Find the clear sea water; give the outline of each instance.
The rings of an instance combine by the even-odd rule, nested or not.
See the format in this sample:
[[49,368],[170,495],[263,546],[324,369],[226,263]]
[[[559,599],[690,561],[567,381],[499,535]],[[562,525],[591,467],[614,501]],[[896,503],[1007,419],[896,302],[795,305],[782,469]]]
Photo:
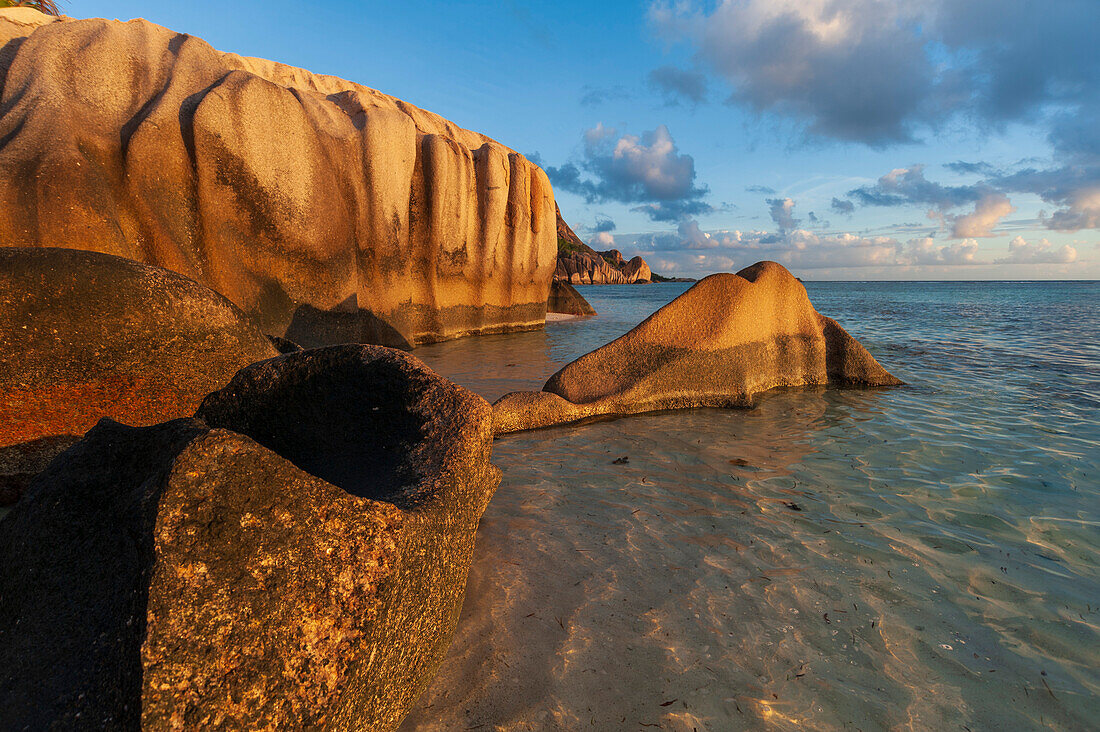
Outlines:
[[[949,730],[1100,729],[1100,283],[806,283],[817,309],[835,318],[909,387],[879,390],[802,390],[771,393],[753,410],[668,412],[517,434],[496,440],[493,457],[505,476],[482,521],[460,625],[448,657],[403,730],[596,730],[889,729]],[[688,284],[580,287],[600,314],[597,318],[549,323],[544,331],[467,339],[424,347],[413,352],[431,367],[492,400],[510,390],[539,388],[559,366],[629,330]]]

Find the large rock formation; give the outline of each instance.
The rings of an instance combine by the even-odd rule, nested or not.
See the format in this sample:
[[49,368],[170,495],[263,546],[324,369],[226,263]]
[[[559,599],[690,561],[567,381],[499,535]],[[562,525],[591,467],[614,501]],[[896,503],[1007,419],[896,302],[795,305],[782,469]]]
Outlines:
[[406,354],[368,346],[344,346],[292,354],[245,369],[229,386],[203,403],[202,417],[136,429],[105,420],[37,477],[28,495],[0,524],[0,556],[11,558],[0,578],[0,729],[393,729],[440,662],[457,622],[478,521],[500,478],[491,463],[491,409],[484,400],[438,376]]
[[547,305],[547,312],[583,316],[597,315],[596,311],[572,285],[564,281],[553,280]]
[[625,261],[619,251],[613,249],[606,252],[598,252],[587,245],[577,236],[561,216],[557,209],[558,260],[554,275],[554,280],[574,284],[627,284],[651,282],[652,274],[648,266],[640,256],[633,257],[629,262]]
[[542,392],[515,392],[504,396],[494,405],[495,431],[503,433],[595,417],[694,407],[751,407],[754,395],[772,388],[820,385],[880,386],[901,384],[833,320],[816,313],[802,284],[778,263],[762,261],[735,274],[711,274],[622,337],[570,363],[549,379]]
[[553,193],[545,173],[521,155],[488,138],[365,86],[267,61],[218,52],[202,40],[143,21],[57,20],[37,27],[24,21],[33,11],[0,10],[0,36],[9,39],[2,52],[0,116],[0,242],[17,246],[63,246],[116,254],[178,271],[226,295],[270,332],[309,345],[362,340],[404,346],[468,334],[540,327],[556,257]]
[[206,394],[223,386],[244,366],[279,354],[269,341],[242,312],[222,296],[174,272],[109,255],[68,249],[0,247],[0,495],[0,502],[17,498],[20,488],[53,456],[90,428],[104,416],[134,425],[147,425],[192,414]]

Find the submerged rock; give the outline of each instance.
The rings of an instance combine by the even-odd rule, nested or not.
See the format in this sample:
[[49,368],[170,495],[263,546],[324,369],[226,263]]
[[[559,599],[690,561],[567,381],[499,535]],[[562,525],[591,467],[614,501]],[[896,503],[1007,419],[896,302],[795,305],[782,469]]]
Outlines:
[[45,25],[12,22],[14,10],[0,10],[0,32],[11,38],[0,57],[4,104],[0,108],[0,239],[8,246],[62,246],[111,253],[175,270],[227,296],[270,332],[309,347],[330,343],[372,342],[403,347],[467,334],[541,328],[556,255],[553,193],[545,172],[515,151],[431,113],[364,86],[268,61],[219,52],[202,40],[143,21],[57,19]]
[[8,498],[14,501],[25,482],[55,455],[105,416],[133,425],[147,425],[192,414],[205,395],[225,385],[241,367],[279,354],[273,346],[243,313],[222,296],[174,272],[109,255],[64,249],[0,247],[0,448],[8,448],[0,462],[0,482],[9,485]]
[[513,392],[494,403],[495,430],[498,434],[602,416],[696,407],[750,407],[756,394],[777,387],[818,386],[881,386],[902,384],[834,321],[815,311],[802,284],[778,263],[761,261],[735,274],[717,274],[705,278],[622,337],[570,363],[549,379],[542,392]]
[[36,479],[27,498],[0,523],[0,556],[14,557],[0,578],[0,728],[291,729],[393,729],[429,680],[450,642],[460,609],[478,521],[501,476],[491,464],[491,409],[484,400],[443,379],[406,354],[368,346],[343,346],[293,354],[245,369],[226,389],[204,401],[200,419],[182,419],[151,427],[133,429],[105,419]]
[[552,283],[547,305],[547,312],[587,316],[596,315],[596,311],[573,286],[566,282],[555,279]]

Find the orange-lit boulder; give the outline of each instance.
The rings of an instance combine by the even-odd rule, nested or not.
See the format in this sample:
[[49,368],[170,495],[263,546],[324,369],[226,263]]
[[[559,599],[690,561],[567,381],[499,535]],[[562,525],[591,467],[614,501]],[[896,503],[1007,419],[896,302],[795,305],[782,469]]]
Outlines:
[[225,385],[241,367],[279,354],[272,344],[240,310],[218,293],[174,272],[109,255],[68,249],[0,247],[0,485],[10,501],[17,497],[21,486],[54,455],[87,430],[105,416],[131,425],[148,425],[191,414],[207,394]]
[[486,137],[367,87],[268,61],[219,52],[202,40],[143,21],[57,20],[44,25],[23,22],[30,11],[0,10],[0,32],[12,37],[0,58],[3,89],[0,125],[0,241],[11,246],[61,246],[110,253],[175,270],[227,296],[268,331],[308,346],[355,340],[405,346],[469,334],[541,327],[556,255],[553,194],[545,173],[518,153]]
[[494,406],[496,433],[502,433],[585,419],[590,417],[696,407],[750,407],[756,394],[777,387],[838,385],[881,386],[902,384],[834,321],[815,311],[802,284],[781,265],[762,261],[735,274],[715,274],[705,278],[622,337],[570,363],[549,379],[542,392],[516,392],[503,396]]

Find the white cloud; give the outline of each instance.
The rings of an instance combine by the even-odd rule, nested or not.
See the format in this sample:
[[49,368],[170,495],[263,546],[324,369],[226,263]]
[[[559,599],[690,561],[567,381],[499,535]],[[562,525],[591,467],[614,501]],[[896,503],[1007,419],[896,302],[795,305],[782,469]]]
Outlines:
[[1061,231],[1075,231],[1087,228],[1100,228],[1100,186],[1075,190],[1066,196],[1066,201],[1069,205],[1064,209],[1055,212],[1046,222],[1049,228]]
[[766,200],[769,206],[769,213],[773,220],[781,230],[790,230],[797,227],[800,221],[793,216],[793,210],[795,203],[791,198],[775,198]]
[[1033,243],[1029,243],[1020,236],[1016,236],[1010,243],[1008,257],[996,260],[999,263],[1026,263],[1037,264],[1042,263],[1063,264],[1074,263],[1077,259],[1077,250],[1068,244],[1057,247],[1045,238]]
[[989,237],[993,235],[992,230],[1003,218],[1016,211],[1007,196],[1000,194],[988,194],[976,203],[974,211],[970,214],[954,217],[953,222],[952,237],[957,238]]
[[962,242],[949,245],[937,246],[933,239],[927,237],[908,241],[900,263],[920,265],[961,265],[984,264],[976,259],[979,247],[978,243],[973,239],[967,239]]
[[591,247],[598,250],[605,250],[614,248],[615,244],[614,236],[608,231],[599,231],[596,235],[590,242]]
[[554,187],[582,195],[589,203],[610,201],[641,204],[636,208],[657,221],[675,221],[686,215],[700,214],[712,208],[702,200],[708,192],[706,187],[696,187],[694,160],[690,155],[680,153],[667,127],[662,124],[638,137],[601,124],[584,132],[584,160],[545,169]]
[[1091,97],[1100,78],[1100,58],[1095,51],[1095,29],[1100,26],[1100,4],[1093,0],[1059,0],[1045,3],[986,0],[720,0],[716,3],[681,0],[655,2],[648,15],[656,34],[669,42],[686,42],[695,49],[699,60],[733,86],[732,99],[759,111],[790,117],[814,134],[876,145],[913,139],[915,132],[935,129],[957,117],[995,126],[1017,120],[1031,120],[1049,106],[1072,107]]

